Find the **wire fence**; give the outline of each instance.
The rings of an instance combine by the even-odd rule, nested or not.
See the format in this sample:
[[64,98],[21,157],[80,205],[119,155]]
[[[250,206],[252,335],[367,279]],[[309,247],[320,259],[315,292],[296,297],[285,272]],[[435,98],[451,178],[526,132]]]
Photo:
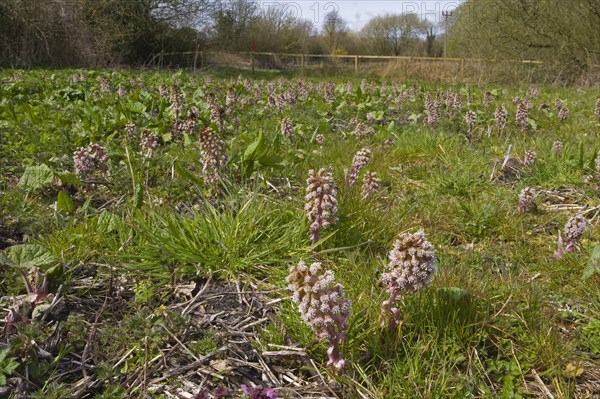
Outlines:
[[600,83],[600,65],[589,62],[585,67],[545,62],[537,60],[496,60],[467,58],[392,56],[351,55],[295,54],[264,52],[250,52],[234,53],[219,51],[196,51],[190,52],[160,54],[153,62],[154,66],[172,68],[187,68],[197,70],[209,67],[231,67],[245,69],[254,72],[258,70],[278,70],[293,71],[302,74],[326,73],[331,74],[354,74],[358,76],[378,75],[383,77],[406,78],[415,78],[450,81],[520,81],[553,83],[573,80],[575,75],[579,83],[591,85]]

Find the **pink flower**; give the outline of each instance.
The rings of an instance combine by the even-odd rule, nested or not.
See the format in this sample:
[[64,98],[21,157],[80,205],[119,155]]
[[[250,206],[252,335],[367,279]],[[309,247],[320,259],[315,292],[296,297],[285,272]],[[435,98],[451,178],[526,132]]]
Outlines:
[[315,332],[318,338],[327,340],[329,346],[327,353],[329,360],[327,364],[339,373],[344,369],[345,361],[339,347],[343,340],[348,329],[347,322],[351,305],[350,301],[344,298],[344,288],[335,282],[333,272],[329,271],[321,272],[321,264],[317,262],[308,267],[301,260],[298,265],[292,266],[287,277],[288,287],[293,293],[293,300],[297,305],[303,321]]

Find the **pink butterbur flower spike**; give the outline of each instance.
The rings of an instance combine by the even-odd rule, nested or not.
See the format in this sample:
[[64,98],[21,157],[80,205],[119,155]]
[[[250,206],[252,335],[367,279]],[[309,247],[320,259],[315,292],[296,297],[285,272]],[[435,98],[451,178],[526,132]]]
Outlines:
[[371,162],[372,155],[371,151],[367,148],[362,148],[364,149],[358,151],[354,157],[350,171],[347,180],[349,186],[353,186],[358,179],[360,171]]
[[220,173],[226,166],[228,158],[225,148],[225,143],[212,128],[200,128],[198,135],[201,150],[200,151],[200,162],[202,166],[202,174],[206,183],[211,184],[217,182],[220,176]]
[[383,274],[381,279],[390,296],[388,300],[384,301],[381,308],[382,326],[392,329],[399,325],[401,315],[397,305],[402,296],[402,292],[414,293],[423,288],[429,286],[436,270],[437,260],[435,256],[433,246],[426,238],[422,229],[413,234],[403,234],[395,242],[394,247],[390,252],[389,257],[388,272]]
[[314,169],[309,171],[309,177],[307,180],[307,186],[305,199],[306,203],[304,208],[310,223],[310,235],[311,243],[314,244],[320,240],[320,234],[321,230],[325,229],[337,221],[335,214],[337,211],[337,189],[330,169],[322,168],[317,173]]
[[309,267],[301,260],[297,266],[295,265],[290,268],[288,276],[286,280],[289,284],[288,288],[293,292],[293,300],[297,305],[303,321],[314,331],[319,339],[327,340],[329,346],[327,353],[329,359],[327,365],[340,374],[345,366],[345,360],[340,350],[340,346],[344,339],[348,329],[347,323],[350,312],[351,302],[344,298],[345,294],[342,286],[335,282],[333,271],[327,270],[321,274],[321,263],[314,263]]
[[565,249],[568,252],[573,252],[577,246],[584,232],[587,227],[587,221],[585,217],[581,214],[577,214],[569,219],[566,224],[564,228],[563,232],[567,245]]

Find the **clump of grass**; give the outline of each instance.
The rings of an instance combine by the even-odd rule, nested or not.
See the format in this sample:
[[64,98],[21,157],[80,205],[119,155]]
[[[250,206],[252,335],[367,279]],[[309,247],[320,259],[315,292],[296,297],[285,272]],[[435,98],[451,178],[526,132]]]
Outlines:
[[281,264],[293,256],[305,253],[310,249],[304,237],[306,227],[301,213],[283,202],[270,199],[261,194],[240,192],[229,194],[221,201],[226,206],[220,207],[206,200],[200,204],[200,209],[181,214],[177,214],[166,208],[159,208],[133,214],[132,222],[137,235],[134,250],[125,254],[123,258],[132,272],[155,277],[163,280],[174,279],[176,275],[191,277],[197,275],[206,276],[213,273],[233,277],[243,273],[249,273],[256,277],[272,275],[275,265]]

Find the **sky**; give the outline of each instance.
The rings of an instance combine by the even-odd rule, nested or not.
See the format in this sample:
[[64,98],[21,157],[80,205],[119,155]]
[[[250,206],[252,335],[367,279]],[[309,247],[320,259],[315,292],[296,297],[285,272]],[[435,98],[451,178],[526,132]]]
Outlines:
[[298,17],[312,21],[316,27],[321,27],[326,14],[334,10],[338,10],[350,29],[358,31],[373,17],[389,13],[414,13],[433,22],[440,22],[442,11],[450,11],[460,5],[460,0],[334,0],[259,0],[260,7],[282,6]]

